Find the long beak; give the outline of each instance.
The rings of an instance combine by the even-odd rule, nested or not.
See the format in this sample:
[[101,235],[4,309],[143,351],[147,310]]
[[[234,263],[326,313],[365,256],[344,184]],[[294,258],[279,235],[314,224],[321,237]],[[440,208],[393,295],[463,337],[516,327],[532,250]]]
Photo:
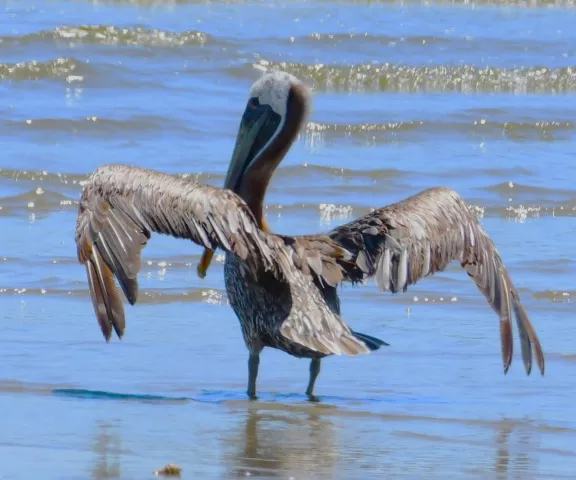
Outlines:
[[239,129],[230,164],[225,180],[224,187],[238,193],[243,176],[254,161],[258,154],[275,134],[280,122],[280,116],[273,111],[269,105],[255,105],[250,101],[244,113]]
[[[242,182],[242,177],[260,152],[277,131],[281,118],[267,105],[257,105],[252,98],[248,103],[242,118],[231,160],[223,187],[238,193]],[[201,278],[205,277],[212,260],[214,251],[205,249],[197,268],[197,275]],[[268,225],[264,221],[262,227],[268,231]]]

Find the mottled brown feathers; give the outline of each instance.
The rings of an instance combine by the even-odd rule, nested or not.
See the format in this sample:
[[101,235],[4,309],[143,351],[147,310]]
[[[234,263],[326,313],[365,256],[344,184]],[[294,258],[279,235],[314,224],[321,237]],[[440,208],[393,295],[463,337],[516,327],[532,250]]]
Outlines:
[[544,355],[539,340],[523,307],[516,289],[493,242],[482,228],[477,218],[467,207],[459,195],[451,189],[441,187],[426,190],[402,201],[377,210],[336,228],[327,234],[281,238],[297,252],[292,261],[296,267],[316,278],[318,282],[333,286],[343,282],[359,283],[372,277],[380,290],[395,293],[403,291],[422,278],[443,270],[456,259],[475,283],[499,318],[502,349],[503,368],[506,373],[512,361],[513,341],[511,322],[514,315],[518,327],[523,361],[526,373],[531,374],[533,352],[541,373],[545,371]]
[[141,168],[118,165],[107,165],[96,170],[83,189],[76,229],[76,238],[79,262],[86,264],[90,289],[96,314],[104,335],[108,341],[113,327],[121,338],[125,327],[123,307],[113,281],[115,275],[128,301],[134,305],[138,295],[137,275],[141,267],[141,252],[153,231],[191,240],[202,246],[212,249],[221,248],[237,255],[254,269],[272,270],[282,277],[283,271],[278,260],[286,259],[274,252],[275,245],[266,243],[265,235],[258,228],[251,213],[243,201],[232,192],[190,182],[168,175]]
[[[329,232],[329,239],[350,253],[352,262],[344,257],[335,260],[342,269],[345,280],[355,283],[372,277],[380,290],[396,293],[405,289],[422,278],[444,270],[451,261],[457,260],[476,284],[500,319],[500,325],[504,371],[507,372],[512,360],[513,342],[511,322],[513,312],[518,327],[524,364],[527,374],[531,373],[533,349],[541,374],[545,369],[544,356],[538,338],[520,301],[519,296],[493,242],[484,231],[475,215],[470,211],[457,193],[447,188],[432,188],[399,202],[377,210]],[[306,236],[301,241],[314,242],[314,236]],[[332,259],[325,259],[324,265],[331,267]]]
[[104,336],[109,340],[113,328],[121,338],[125,328],[124,311],[113,280],[115,275],[130,304],[136,301],[138,292],[137,275],[141,265],[140,253],[153,231],[191,240],[211,250],[221,248],[238,256],[255,273],[270,270],[280,279],[289,283],[293,307],[279,329],[284,337],[319,352],[352,355],[369,352],[366,345],[355,337],[337,313],[330,310],[320,290],[323,286],[334,287],[346,281],[354,283],[373,277],[379,289],[395,293],[404,290],[422,278],[443,270],[452,260],[458,260],[499,317],[504,371],[508,371],[513,354],[512,316],[516,318],[525,370],[530,375],[534,355],[541,373],[545,370],[544,355],[538,338],[522,305],[517,291],[492,241],[456,192],[446,188],[432,188],[405,200],[377,210],[333,230],[326,235],[282,236],[261,231],[246,204],[232,192],[189,182],[145,169],[115,165],[102,167],[93,174],[83,191],[76,231],[79,261],[86,264],[94,308]]
[[258,269],[275,271],[278,277],[288,279],[295,306],[280,328],[282,335],[313,350],[328,354],[356,354],[369,352],[365,344],[354,337],[342,319],[328,308],[316,284],[334,287],[345,281],[356,283],[372,277],[381,291],[402,292],[422,278],[443,270],[452,260],[458,260],[499,317],[504,371],[508,371],[513,354],[512,316],[516,318],[526,374],[531,372],[533,353],[542,375],[545,369],[544,355],[538,338],[520,301],[518,293],[492,241],[456,192],[446,188],[429,189],[401,202],[379,209],[323,235],[294,237],[273,235],[259,230],[254,218],[242,200],[230,191],[192,183],[149,170],[114,165],[98,168],[84,189],[77,224],[78,259],[86,266],[95,311],[104,336],[109,339],[113,328],[119,336],[123,335],[125,324],[123,307],[113,281],[114,274],[131,304],[137,300],[138,286],[136,278],[141,265],[140,253],[153,231],[191,240],[209,249],[221,248],[235,254],[257,273]]
[[[141,267],[141,252],[153,232],[191,240],[210,250],[220,248],[236,256],[256,279],[265,277],[266,272],[272,272],[279,282],[287,282],[293,306],[282,325],[281,333],[286,337],[318,352],[354,355],[370,351],[364,342],[356,338],[340,316],[329,308],[309,274],[311,269],[318,270],[318,255],[327,253],[339,259],[342,248],[319,243],[314,244],[318,251],[310,251],[306,256],[299,245],[289,240],[260,230],[253,215],[243,200],[231,191],[193,183],[168,175],[145,169],[120,165],[107,165],[96,170],[83,189],[77,222],[76,237],[79,261],[86,265],[90,290],[96,315],[104,337],[109,340],[113,330],[122,338],[125,328],[124,309],[114,282],[115,276],[129,302],[133,304],[137,301],[138,293],[137,275]],[[333,260],[328,260],[329,266],[321,271],[334,286],[342,280],[342,273]]]

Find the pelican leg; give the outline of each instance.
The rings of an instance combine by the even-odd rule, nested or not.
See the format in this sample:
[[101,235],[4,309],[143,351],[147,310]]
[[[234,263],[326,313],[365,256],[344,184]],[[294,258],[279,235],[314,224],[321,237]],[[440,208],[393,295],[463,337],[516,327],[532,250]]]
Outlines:
[[321,366],[321,359],[317,358],[311,360],[310,367],[310,374],[309,383],[305,394],[309,397],[310,401],[318,401],[318,399],[313,393],[316,380],[320,372]]
[[251,400],[256,400],[256,383],[260,361],[259,356],[259,352],[250,352],[248,364],[248,370],[249,374],[247,394]]

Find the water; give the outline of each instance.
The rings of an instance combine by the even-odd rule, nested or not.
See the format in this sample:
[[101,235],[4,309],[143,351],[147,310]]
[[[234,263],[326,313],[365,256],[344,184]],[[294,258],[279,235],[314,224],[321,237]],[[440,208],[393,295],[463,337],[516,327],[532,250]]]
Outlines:
[[[145,478],[169,462],[183,466],[183,478],[381,478],[385,476],[483,478],[569,478],[576,467],[576,434],[573,326],[575,211],[576,11],[572,0],[408,1],[219,2],[131,0],[34,2],[2,1],[0,17],[0,221],[2,228],[0,263],[1,340],[0,409],[4,412],[0,434],[0,478]],[[227,304],[220,254],[203,281],[194,273],[202,250],[189,243],[155,235],[144,252],[139,304],[128,308],[126,339],[106,344],[101,337],[89,298],[84,268],[77,263],[73,231],[82,182],[100,164],[118,162],[148,167],[221,186],[250,84],[264,72],[280,67],[298,76],[314,90],[314,109],[308,124],[275,176],[267,200],[267,220],[275,231],[295,234],[322,231],[431,186],[446,185],[457,190],[476,211],[501,252],[541,338],[547,357],[547,375],[525,377],[517,350],[508,376],[502,374],[497,318],[457,264],[397,296],[381,295],[372,285],[342,289],[343,316],[354,329],[386,339],[392,346],[360,358],[329,358],[316,385],[321,404],[309,404],[304,396],[309,364],[268,349],[261,360],[258,402],[246,401],[247,355],[235,316]]]

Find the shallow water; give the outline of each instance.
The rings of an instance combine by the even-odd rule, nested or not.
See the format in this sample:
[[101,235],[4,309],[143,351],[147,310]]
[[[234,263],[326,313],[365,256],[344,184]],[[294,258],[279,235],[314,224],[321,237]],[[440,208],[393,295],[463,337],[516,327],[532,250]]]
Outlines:
[[[183,478],[381,478],[385,476],[483,478],[572,478],[576,463],[574,315],[570,300],[576,295],[573,241],[576,230],[575,146],[576,84],[576,13],[573,0],[547,0],[226,2],[132,0],[35,2],[3,1],[0,12],[0,223],[0,298],[2,313],[0,393],[0,478],[146,478],[168,462],[183,466]],[[262,72],[281,67],[303,79],[314,91],[314,109],[304,131],[276,174],[268,196],[267,220],[275,231],[296,234],[324,230],[431,186],[444,185],[455,188],[476,211],[503,256],[548,354],[546,376],[525,376],[518,353],[507,376],[502,373],[497,318],[457,264],[397,296],[383,295],[372,286],[342,289],[343,316],[353,328],[385,339],[392,345],[362,358],[331,358],[324,362],[317,388],[321,404],[309,404],[304,396],[309,364],[269,349],[262,355],[258,402],[246,401],[247,356],[237,321],[227,302],[223,282],[223,256],[219,254],[204,281],[195,275],[201,249],[192,244],[155,235],[145,250],[138,305],[127,308],[128,329],[124,341],[103,342],[90,302],[84,268],[77,263],[74,232],[78,198],[85,178],[102,163],[137,164],[221,186],[249,88]]]

